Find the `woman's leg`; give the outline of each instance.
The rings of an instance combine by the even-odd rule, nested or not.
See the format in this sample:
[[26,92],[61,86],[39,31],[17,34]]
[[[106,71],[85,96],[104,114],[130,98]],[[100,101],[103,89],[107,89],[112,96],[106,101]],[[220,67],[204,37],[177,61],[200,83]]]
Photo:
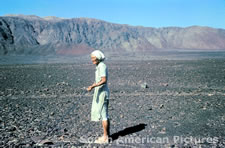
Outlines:
[[108,109],[109,101],[110,100],[106,99],[105,98],[102,110],[101,115],[103,130],[103,136],[98,138],[96,141],[96,143],[100,143],[104,142],[103,143],[107,142],[107,143],[109,142],[110,130],[109,124]]
[[99,137],[96,141],[95,139],[95,143],[108,143],[109,141],[109,134],[108,130],[109,132],[109,127],[108,120],[102,120],[103,132],[103,136]]
[[110,124],[108,116],[108,100],[106,100],[103,107],[102,114],[102,122],[103,132],[103,136],[99,137],[95,142],[96,143],[107,143],[109,142],[110,130]]
[[103,131],[103,136],[105,137],[109,137],[110,135],[109,131],[110,133],[110,125],[109,118],[108,120],[104,120],[102,121]]
[[108,110],[109,100],[107,100],[109,99],[105,100],[103,107],[103,112],[102,116],[103,118],[102,122],[103,130],[103,137],[109,137],[110,135],[109,130],[110,132],[109,128],[110,130],[109,119],[108,114]]

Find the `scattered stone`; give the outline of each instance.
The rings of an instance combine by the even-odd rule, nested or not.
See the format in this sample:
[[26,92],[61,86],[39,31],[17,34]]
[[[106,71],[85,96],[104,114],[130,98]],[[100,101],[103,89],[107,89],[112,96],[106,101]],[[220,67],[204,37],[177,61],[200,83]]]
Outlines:
[[202,109],[205,110],[207,109],[206,106],[203,106]]
[[145,88],[144,89],[146,88],[150,88],[149,87],[146,82],[141,84],[141,88]]
[[160,109],[164,108],[164,104],[161,104],[160,107]]
[[59,140],[63,141],[64,139],[64,135],[63,135],[59,137]]
[[35,145],[39,146],[48,145],[53,145],[54,144],[51,140],[45,139],[46,140],[42,140]]
[[9,97],[13,95],[11,93],[6,96]]
[[163,127],[159,133],[161,134],[165,134],[166,132],[166,128],[164,126],[164,129]]
[[153,110],[153,108],[151,107],[147,110]]
[[11,132],[16,131],[17,128],[15,126],[11,126],[8,130]]
[[182,125],[178,122],[174,122],[174,126],[176,127]]
[[46,89],[42,89],[45,91],[49,91],[49,88],[44,88]]
[[65,127],[64,129],[64,133],[68,132],[68,131]]
[[169,84],[167,83],[160,83],[161,86],[167,87]]
[[8,141],[8,145],[10,145],[17,144],[19,140],[18,139],[14,139],[10,141]]
[[212,96],[214,95],[209,93],[208,96]]
[[[116,78],[117,71],[112,70],[117,65],[113,65],[110,74],[114,79],[110,79],[111,83],[111,93],[109,111],[111,129],[111,133],[122,138],[132,135],[138,137],[154,137],[165,136],[182,135],[183,137],[191,135],[211,135],[215,134],[221,137],[223,129],[225,118],[223,114],[224,102],[223,97],[225,93],[218,89],[219,93],[216,93],[217,84],[213,82],[211,88],[206,88],[192,93],[196,87],[194,82],[197,78],[192,79],[188,73],[185,74],[185,78],[182,77],[174,78],[171,73],[157,73],[162,71],[165,72],[163,68],[157,72],[158,68],[158,61],[157,65],[152,64],[155,68],[147,68],[145,72],[151,72],[150,77],[138,71],[133,75],[121,75],[121,78]],[[79,143],[78,139],[83,135],[94,136],[99,136],[102,134],[101,125],[90,122],[91,102],[94,91],[88,93],[84,90],[89,83],[88,81],[84,81],[83,73],[88,72],[88,79],[92,74],[89,75],[89,68],[71,70],[71,68],[66,69],[70,80],[66,78],[61,69],[57,71],[57,65],[53,65],[56,71],[52,71],[52,79],[45,80],[50,73],[45,76],[41,77],[42,72],[38,73],[38,70],[26,68],[22,71],[28,70],[31,75],[28,79],[26,72],[18,73],[13,69],[7,73],[7,83],[1,84],[0,95],[4,95],[13,94],[9,97],[1,96],[0,139],[0,147],[35,147],[34,143],[38,143],[47,133],[49,134],[45,137],[51,140],[46,140],[41,143],[42,147],[57,147],[60,142],[61,147],[68,147]],[[151,89],[147,89],[143,91],[137,89],[143,81],[138,82],[139,76],[143,76],[143,80],[149,78],[148,83],[153,84]],[[158,86],[158,82],[171,82],[175,88],[164,88],[163,85]],[[61,118],[67,111],[74,102],[75,106],[67,116],[61,120]],[[132,147],[147,147],[149,143],[140,144],[132,143]],[[136,127],[139,123],[146,123],[148,126],[144,128]],[[184,74],[178,68],[176,72],[179,76]],[[70,82],[72,87],[67,87],[64,80]],[[202,86],[205,82],[199,79],[198,84]],[[46,72],[46,67],[40,66],[42,71]],[[113,141],[111,147],[116,147],[116,141]],[[174,96],[175,92],[181,92],[181,95]],[[95,147],[92,145],[88,145],[84,144],[84,147]],[[19,75],[26,77],[18,80]],[[206,125],[209,129],[205,129],[201,125]],[[33,140],[33,136],[41,137]],[[197,116],[206,114],[208,117]],[[205,145],[197,144],[198,148]],[[157,147],[152,142],[151,147]],[[63,89],[67,93],[60,93]],[[207,64],[206,71],[210,70]],[[41,86],[43,80],[45,87]],[[17,75],[14,79],[13,72]],[[1,69],[1,75],[5,70]],[[128,83],[130,87],[124,86]],[[7,67],[8,72],[11,67]],[[133,72],[128,69],[128,73]],[[81,79],[77,83],[77,78]],[[122,82],[117,87],[118,82]],[[13,88],[13,90],[8,90],[8,88]],[[209,94],[214,94],[211,98]],[[65,68],[67,65],[60,66]],[[51,96],[47,94],[56,94]],[[166,62],[165,66],[169,67]],[[125,78],[129,79],[129,83]],[[31,82],[35,82],[31,86]],[[51,71],[51,66],[48,67]],[[201,129],[196,131],[196,128]],[[59,82],[58,86],[55,85]],[[206,113],[203,109],[207,110]],[[183,146],[181,142],[180,146]],[[16,100],[12,99],[19,98]],[[16,82],[17,78],[18,84]]]

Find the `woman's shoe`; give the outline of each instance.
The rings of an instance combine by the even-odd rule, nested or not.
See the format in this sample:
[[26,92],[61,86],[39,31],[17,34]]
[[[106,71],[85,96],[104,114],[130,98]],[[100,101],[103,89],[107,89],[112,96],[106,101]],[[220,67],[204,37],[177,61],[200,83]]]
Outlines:
[[106,139],[103,135],[102,137],[100,137],[94,141],[94,143],[101,144],[108,144],[109,142],[109,138],[107,137]]

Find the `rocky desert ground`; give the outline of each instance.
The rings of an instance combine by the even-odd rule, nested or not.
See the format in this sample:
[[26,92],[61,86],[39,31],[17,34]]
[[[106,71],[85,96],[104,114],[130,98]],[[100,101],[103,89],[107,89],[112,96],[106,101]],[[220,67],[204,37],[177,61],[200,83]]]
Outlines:
[[225,124],[225,58],[210,58],[186,60],[149,59],[141,60],[131,60],[125,60],[121,59],[105,61],[109,69],[109,79],[108,83],[110,91],[109,115],[111,119],[111,142],[105,145],[101,145],[92,143],[94,139],[102,134],[101,123],[90,121],[90,112],[93,92],[86,92],[86,87],[93,83],[95,67],[90,61],[77,61],[73,63],[52,63],[48,64],[44,63],[34,64],[0,64],[0,146],[3,147],[225,147]]

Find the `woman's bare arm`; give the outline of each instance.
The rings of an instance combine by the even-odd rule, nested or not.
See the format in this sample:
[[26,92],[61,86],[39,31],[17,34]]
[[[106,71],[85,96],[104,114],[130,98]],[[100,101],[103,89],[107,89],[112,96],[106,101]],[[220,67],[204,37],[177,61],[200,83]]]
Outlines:
[[107,81],[106,77],[101,77],[101,81],[97,83],[95,83],[91,86],[96,87],[106,83]]
[[86,89],[89,91],[90,91],[95,87],[99,86],[106,83],[107,81],[106,75],[105,77],[101,77],[101,81],[97,83],[94,83]]

